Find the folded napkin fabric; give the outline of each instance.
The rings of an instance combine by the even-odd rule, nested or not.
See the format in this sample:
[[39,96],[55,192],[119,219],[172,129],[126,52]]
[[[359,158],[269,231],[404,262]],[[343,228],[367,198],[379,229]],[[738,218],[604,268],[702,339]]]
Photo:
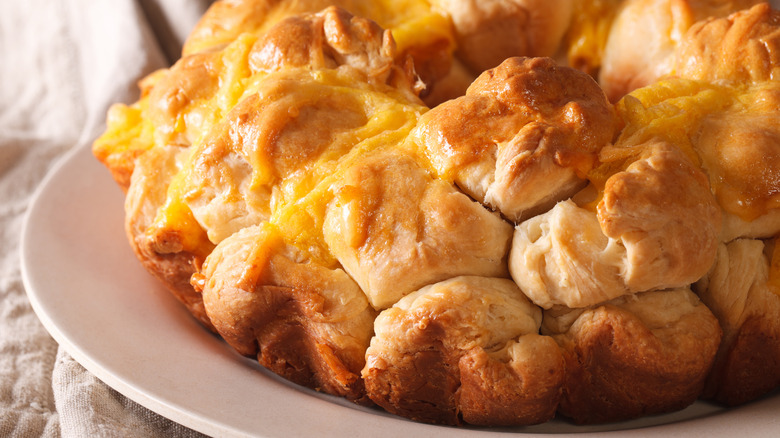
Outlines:
[[20,242],[25,212],[42,178],[70,150],[88,146],[104,127],[107,108],[114,102],[131,102],[138,98],[137,81],[152,70],[165,67],[177,57],[184,38],[208,5],[208,0],[27,0],[0,2],[0,169],[0,437],[91,437],[191,437],[200,434],[143,408],[105,385],[80,365],[50,337],[33,312],[25,293],[20,267]]

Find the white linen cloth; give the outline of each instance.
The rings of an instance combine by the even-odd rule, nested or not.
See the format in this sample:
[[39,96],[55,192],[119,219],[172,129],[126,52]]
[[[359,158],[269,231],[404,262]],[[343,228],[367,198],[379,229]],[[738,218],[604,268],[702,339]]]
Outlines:
[[182,42],[208,5],[208,0],[26,0],[0,2],[0,437],[7,437],[191,437],[199,434],[143,408],[105,385],[77,363],[50,337],[33,312],[25,294],[20,271],[20,238],[25,211],[39,182],[56,161],[70,150],[90,143],[103,129],[108,106],[115,102],[133,102],[138,96],[136,82],[147,73],[166,66],[178,57]]

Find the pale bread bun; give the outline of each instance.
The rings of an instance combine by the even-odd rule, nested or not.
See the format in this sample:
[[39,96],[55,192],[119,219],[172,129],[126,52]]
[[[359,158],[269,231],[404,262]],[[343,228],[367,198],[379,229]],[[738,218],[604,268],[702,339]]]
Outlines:
[[323,226],[324,239],[333,255],[361,287],[373,306],[378,309],[390,307],[404,296],[426,285],[461,275],[508,277],[506,258],[512,233],[512,226],[447,183],[433,178],[418,164],[406,155],[391,153],[372,154],[352,164],[332,187],[335,197],[326,210]]
[[477,200],[499,211],[508,219],[517,222],[546,210],[559,201],[567,198],[586,185],[586,175],[595,164],[599,149],[612,140],[618,125],[611,106],[594,80],[582,72],[558,65],[550,58],[509,58],[497,67],[482,74],[469,88],[465,96],[440,105],[423,116],[412,138],[426,156],[439,177],[453,181],[465,192]]
[[665,142],[652,142],[646,145],[644,156],[608,179],[596,212],[579,206],[570,200],[559,203],[550,211],[519,224],[516,228],[509,260],[510,272],[521,289],[538,305],[544,308],[560,305],[576,308],[589,306],[624,295],[644,291],[685,286],[695,281],[707,272],[714,259],[720,231],[721,217],[720,210],[711,194],[705,175],[676,148]]

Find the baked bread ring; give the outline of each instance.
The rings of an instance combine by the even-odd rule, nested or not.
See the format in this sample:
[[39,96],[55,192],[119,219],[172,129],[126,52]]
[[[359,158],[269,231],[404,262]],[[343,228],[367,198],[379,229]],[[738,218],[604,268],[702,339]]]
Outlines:
[[[407,2],[225,0],[215,3],[187,41],[181,61],[142,80],[140,101],[111,108],[106,133],[95,142],[94,151],[126,193],[127,238],[144,266],[160,279],[202,324],[220,335],[233,348],[293,382],[423,422],[495,426],[537,424],[559,415],[580,423],[615,421],[680,409],[702,396],[733,405],[751,400],[777,388],[780,255],[774,242],[780,231],[779,87],[775,79],[777,14],[762,5],[725,17],[741,2],[674,2],[690,31],[673,43],[676,74],[633,91],[613,105],[593,77],[548,58],[506,56],[566,52],[578,35],[598,41],[612,16],[607,13],[590,28],[571,14],[572,2],[491,2],[411,0]],[[578,11],[627,11],[650,2],[614,0],[596,8],[589,2],[578,3]],[[713,55],[748,58],[744,69],[730,68]],[[602,53],[581,64],[595,76]],[[694,24],[691,18],[711,9],[717,18]],[[525,40],[500,41],[521,34]]]

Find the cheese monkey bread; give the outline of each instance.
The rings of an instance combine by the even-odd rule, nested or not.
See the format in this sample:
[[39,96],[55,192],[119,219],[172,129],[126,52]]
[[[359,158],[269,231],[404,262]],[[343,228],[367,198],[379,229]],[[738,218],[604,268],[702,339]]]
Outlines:
[[186,41],[180,61],[141,80],[139,101],[110,108],[105,133],[94,142],[93,151],[125,193],[126,232],[139,261],[204,325],[237,351],[291,382],[421,422],[450,425],[525,426],[560,418],[577,423],[613,422],[682,409],[701,397],[732,406],[759,398],[780,386],[780,249],[780,202],[780,86],[777,81],[779,12],[757,1],[538,0],[221,0],[213,3]]

